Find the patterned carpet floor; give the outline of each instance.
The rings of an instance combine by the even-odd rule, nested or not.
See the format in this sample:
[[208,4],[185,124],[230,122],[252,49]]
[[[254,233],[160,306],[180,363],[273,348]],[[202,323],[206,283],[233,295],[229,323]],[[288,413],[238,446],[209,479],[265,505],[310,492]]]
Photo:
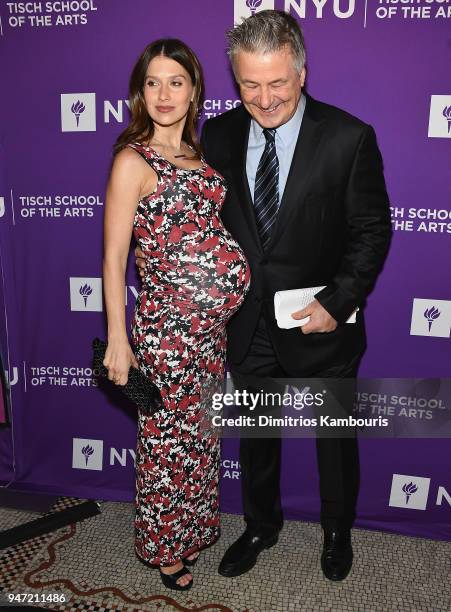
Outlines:
[[[242,532],[243,524],[240,516],[222,515],[222,536],[217,544],[204,552],[194,570],[195,585],[188,593],[175,593],[164,588],[156,570],[149,569],[136,558],[133,547],[133,504],[127,503],[101,502],[101,514],[0,551],[0,610],[6,602],[8,594],[30,593],[41,602],[29,604],[45,610],[108,612],[112,611],[131,612],[205,611],[230,612],[449,612],[451,608],[451,547],[449,543],[401,536],[359,529],[353,529],[354,564],[352,573],[343,583],[332,583],[323,577],[319,566],[322,538],[320,526],[314,523],[286,522],[277,546],[263,553],[254,569],[243,576],[231,579],[221,577],[215,570],[226,547]],[[5,530],[41,516],[31,512],[0,508],[0,530]],[[73,498],[60,497],[51,511],[57,511],[84,501]],[[44,596],[53,594],[64,597],[64,603],[43,602]]]

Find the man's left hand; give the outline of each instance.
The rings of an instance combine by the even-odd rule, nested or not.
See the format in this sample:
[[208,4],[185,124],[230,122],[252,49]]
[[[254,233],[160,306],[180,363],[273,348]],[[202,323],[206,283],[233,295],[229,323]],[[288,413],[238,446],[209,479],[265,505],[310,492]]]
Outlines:
[[337,322],[315,298],[310,304],[303,309],[295,312],[290,315],[295,319],[302,319],[308,316],[310,317],[309,322],[299,327],[303,334],[316,333],[326,333],[334,331],[337,327]]
[[143,280],[145,276],[145,270],[146,264],[144,252],[141,250],[139,246],[136,246],[134,253],[135,255],[135,262],[138,269],[138,272],[141,278],[141,280]]

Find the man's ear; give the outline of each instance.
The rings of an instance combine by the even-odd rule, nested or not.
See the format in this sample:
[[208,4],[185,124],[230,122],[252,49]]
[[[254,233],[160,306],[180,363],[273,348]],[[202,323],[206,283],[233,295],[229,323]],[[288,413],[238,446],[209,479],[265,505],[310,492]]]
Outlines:
[[305,80],[306,76],[306,70],[305,66],[304,66],[300,74],[300,76],[301,86],[304,87]]

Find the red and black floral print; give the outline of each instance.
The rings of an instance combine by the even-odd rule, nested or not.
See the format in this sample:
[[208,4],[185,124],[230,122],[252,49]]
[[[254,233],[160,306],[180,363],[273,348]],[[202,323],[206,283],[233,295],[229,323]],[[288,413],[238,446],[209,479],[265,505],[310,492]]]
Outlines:
[[224,178],[205,163],[196,170],[177,168],[151,148],[133,143],[133,148],[152,166],[158,177],[156,191],[140,200],[134,219],[134,235],[146,257],[146,275],[136,303],[132,326],[132,340],[141,370],[160,388],[164,406],[150,418],[139,411],[136,460],[136,492],[135,549],[140,558],[154,565],[168,566],[215,541],[219,534],[218,488],[220,457],[220,444],[216,436],[207,434],[202,424],[206,409],[203,389],[223,380],[225,367],[226,323],[242,303],[250,283],[249,267],[242,251],[224,227],[219,217],[226,191]]

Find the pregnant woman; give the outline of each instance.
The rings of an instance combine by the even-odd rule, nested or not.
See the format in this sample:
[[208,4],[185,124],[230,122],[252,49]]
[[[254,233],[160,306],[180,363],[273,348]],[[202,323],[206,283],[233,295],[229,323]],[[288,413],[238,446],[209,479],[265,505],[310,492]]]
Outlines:
[[[250,283],[249,267],[241,249],[222,225],[219,214],[227,190],[223,177],[204,162],[195,136],[195,123],[201,106],[204,87],[201,67],[195,54],[180,40],[167,39],[156,41],[147,46],[134,67],[130,81],[131,122],[116,143],[115,156],[107,189],[104,246],[104,286],[108,323],[108,347],[104,362],[110,377],[118,386],[126,383],[130,364],[140,368],[160,389],[163,405],[152,417],[139,410],[136,461],[135,551],[141,560],[159,569],[163,583],[170,589],[186,590],[192,586],[192,574],[186,566],[193,566],[201,549],[215,542],[219,535],[218,487],[220,451],[219,439],[205,431],[205,413],[208,408],[208,389],[223,382],[225,362],[225,324],[242,303]],[[125,271],[132,233],[146,257],[145,277],[136,304],[132,325],[132,350],[127,337],[125,318]]]

